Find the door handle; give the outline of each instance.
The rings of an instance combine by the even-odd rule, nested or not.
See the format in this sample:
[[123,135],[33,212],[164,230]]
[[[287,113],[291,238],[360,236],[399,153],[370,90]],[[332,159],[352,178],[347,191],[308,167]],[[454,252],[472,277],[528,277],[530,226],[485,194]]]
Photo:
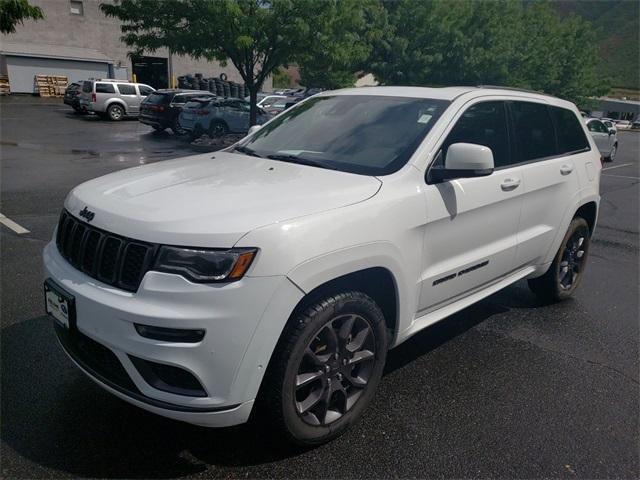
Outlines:
[[500,186],[503,191],[510,191],[515,189],[520,185],[521,181],[522,180],[518,179],[507,178],[502,182]]
[[567,175],[571,173],[573,170],[573,165],[569,165],[565,164],[566,165],[562,165],[560,169],[560,173],[563,175]]

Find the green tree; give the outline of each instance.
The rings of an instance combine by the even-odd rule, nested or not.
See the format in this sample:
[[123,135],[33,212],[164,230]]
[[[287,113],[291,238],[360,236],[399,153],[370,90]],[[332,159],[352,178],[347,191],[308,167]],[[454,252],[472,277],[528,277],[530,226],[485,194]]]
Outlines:
[[331,17],[342,10],[338,5],[342,0],[162,0],[123,0],[117,4],[104,4],[100,7],[106,15],[118,18],[122,23],[123,41],[137,53],[168,47],[172,53],[232,63],[241,75],[249,91],[251,99],[251,125],[256,122],[256,97],[265,80],[282,65],[296,62],[299,58],[303,58],[314,39],[323,36],[322,28],[335,22]]
[[36,20],[43,19],[44,15],[40,7],[30,5],[27,0],[0,0],[0,33],[6,34],[15,32],[15,28],[18,23],[22,25],[24,21],[29,19]]
[[561,20],[547,1],[527,2],[519,0],[460,0],[453,2],[446,0],[415,1],[411,0],[389,0],[384,2],[393,32],[388,41],[379,43],[371,57],[370,70],[383,83],[418,85],[471,85],[488,84],[532,88],[579,102],[587,96],[603,94],[607,89],[606,81],[597,75],[598,53],[592,30],[588,23],[575,17]]
[[341,0],[328,4],[325,13],[316,20],[312,37],[298,57],[297,64],[300,70],[301,82],[304,86],[331,89],[353,86],[358,71],[365,69],[376,44],[382,41],[390,32],[386,12],[380,0]]

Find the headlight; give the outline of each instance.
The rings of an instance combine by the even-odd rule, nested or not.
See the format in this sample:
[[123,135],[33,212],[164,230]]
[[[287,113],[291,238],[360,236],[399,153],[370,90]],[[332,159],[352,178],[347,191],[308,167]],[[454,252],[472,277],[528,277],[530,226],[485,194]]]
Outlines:
[[225,250],[188,248],[162,246],[157,257],[153,270],[181,275],[191,281],[198,283],[206,283],[239,280],[247,271],[258,250],[246,248]]

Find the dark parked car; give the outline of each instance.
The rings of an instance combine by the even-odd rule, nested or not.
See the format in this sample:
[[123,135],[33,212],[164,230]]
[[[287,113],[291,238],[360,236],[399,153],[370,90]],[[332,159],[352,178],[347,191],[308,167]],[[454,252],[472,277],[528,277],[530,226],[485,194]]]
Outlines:
[[72,83],[66,88],[63,100],[64,104],[70,105],[76,112],[86,112],[86,109],[80,105],[80,99],[79,95],[81,91],[81,85],[78,83]]
[[[196,98],[185,106],[179,117],[180,127],[188,131],[192,136],[197,137],[206,132],[211,138],[221,136],[231,133],[246,133],[250,126],[250,103],[238,98],[215,99],[211,101],[207,101],[200,98]],[[259,107],[257,117],[257,124],[263,124],[273,117]]]
[[151,126],[158,131],[169,128],[176,134],[183,134],[186,132],[178,125],[178,118],[181,111],[185,104],[195,98],[199,98],[212,99],[216,98],[214,94],[196,90],[165,89],[158,90],[149,95],[141,104],[139,118],[140,122]]

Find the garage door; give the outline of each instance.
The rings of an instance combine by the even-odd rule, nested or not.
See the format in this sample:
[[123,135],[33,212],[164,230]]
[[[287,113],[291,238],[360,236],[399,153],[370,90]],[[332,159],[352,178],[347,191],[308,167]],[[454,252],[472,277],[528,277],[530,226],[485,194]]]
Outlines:
[[34,79],[35,75],[60,75],[67,76],[69,83],[76,82],[90,78],[108,78],[108,64],[106,63],[56,59],[16,56],[6,56],[7,68],[12,92],[19,93],[34,93]]

